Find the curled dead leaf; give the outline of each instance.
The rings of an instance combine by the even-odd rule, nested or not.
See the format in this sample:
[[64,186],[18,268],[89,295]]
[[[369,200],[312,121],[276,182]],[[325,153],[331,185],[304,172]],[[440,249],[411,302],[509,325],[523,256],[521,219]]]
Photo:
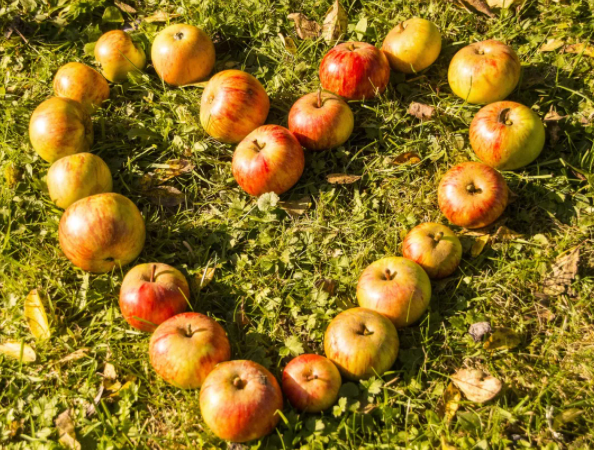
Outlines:
[[492,333],[489,337],[485,342],[483,346],[484,349],[489,351],[510,350],[518,346],[521,342],[521,338],[513,329],[505,327],[500,327],[494,329]]
[[501,381],[494,377],[485,374],[482,370],[474,369],[459,369],[452,377],[452,381],[456,386],[465,396],[470,401],[478,403],[484,403],[494,398],[500,391],[502,387]]
[[311,206],[311,196],[306,196],[297,200],[281,201],[278,202],[277,205],[288,213],[290,216],[295,217],[300,216],[306,213]]
[[572,292],[568,290],[577,275],[579,267],[580,253],[581,246],[578,246],[558,257],[555,263],[551,268],[551,275],[544,280],[543,285],[544,286],[543,291],[545,295],[560,295],[567,292],[567,293],[572,294]]
[[358,175],[353,175],[338,173],[329,174],[327,177],[326,176],[328,183],[332,184],[345,185],[352,184],[361,179],[362,177]]
[[436,109],[432,106],[417,102],[411,102],[408,110],[408,114],[412,115],[423,121],[431,119],[436,113]]
[[32,347],[28,344],[16,341],[7,341],[0,345],[0,354],[2,354],[13,359],[20,360],[24,363],[28,363],[36,361],[36,354]]
[[304,14],[300,13],[293,13],[288,15],[288,19],[295,22],[295,29],[298,36],[302,39],[315,39],[319,37],[321,29],[320,25],[316,21],[310,20]]
[[83,347],[64,357],[57,362],[61,364],[71,361],[73,361],[81,359],[87,356],[89,350],[91,350],[87,347]]
[[474,8],[475,10],[484,14],[492,18],[496,16],[495,15],[491,10],[488,4],[483,0],[460,0],[460,2],[464,7],[466,3],[467,4]]
[[561,120],[567,116],[562,116],[558,114],[556,110],[555,110],[552,105],[549,111],[545,116],[543,121],[548,122],[557,121]]
[[81,450],[81,445],[76,438],[74,422],[72,417],[74,414],[71,409],[67,409],[58,416],[55,421],[55,424],[58,431],[59,438],[59,442],[67,448],[71,450]]
[[336,0],[327,12],[322,27],[322,37],[328,42],[337,40],[348,31],[348,18],[347,13],[343,6],[340,4],[339,0]]
[[487,234],[482,235],[477,237],[472,245],[471,252],[471,257],[474,258],[478,257],[481,254],[485,247],[489,242],[491,238],[491,236]]
[[538,50],[540,52],[549,52],[554,51],[562,47],[563,47],[564,43],[563,41],[559,39],[552,38],[547,40],[547,42],[541,45]]
[[129,5],[123,2],[115,0],[114,3],[117,7],[123,11],[131,14],[135,14],[137,11],[136,9]]
[[178,189],[174,187],[170,186],[159,186],[143,191],[143,194],[154,204],[159,206],[170,207],[174,207],[184,203],[185,199],[185,195]]
[[34,289],[30,291],[24,303],[24,315],[31,331],[35,339],[42,340],[48,339],[51,335],[51,331],[49,325],[47,315],[40,295],[37,289]]
[[449,383],[444,392],[437,405],[437,413],[440,418],[446,418],[448,422],[454,418],[459,407],[459,403],[461,399],[461,392],[453,383]]
[[413,152],[406,152],[397,156],[392,160],[392,164],[394,165],[413,164],[417,164],[421,162],[421,158],[420,157],[417,153]]
[[160,185],[173,178],[186,174],[191,173],[195,167],[195,164],[188,160],[182,159],[178,159],[176,160],[171,160],[163,164],[155,164],[151,166],[156,168],[155,172],[150,172],[144,175],[139,182],[141,189],[148,189],[154,186]]
[[505,241],[509,241],[523,237],[522,235],[512,230],[506,226],[500,226],[497,230],[493,237],[493,241],[499,241],[497,242]]

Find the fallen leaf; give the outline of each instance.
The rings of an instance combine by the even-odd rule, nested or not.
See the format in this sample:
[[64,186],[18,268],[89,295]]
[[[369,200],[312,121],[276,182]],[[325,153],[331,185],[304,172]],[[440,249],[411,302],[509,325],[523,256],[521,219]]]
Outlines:
[[494,242],[495,241],[508,241],[522,237],[522,235],[516,232],[505,226],[500,226],[497,230],[493,237]]
[[174,187],[170,186],[159,186],[143,191],[143,194],[154,204],[159,206],[170,207],[174,207],[184,203],[185,199],[185,195],[178,189]]
[[83,347],[64,357],[57,362],[61,364],[71,361],[73,361],[84,358],[87,354],[89,350],[89,348],[85,347]]
[[449,383],[444,392],[437,405],[437,413],[440,418],[446,418],[448,422],[454,418],[459,407],[459,403],[461,399],[461,392],[453,383]]
[[339,283],[335,280],[327,278],[321,278],[323,279],[318,279],[314,284],[317,289],[320,289],[326,292],[331,296],[335,294],[338,284]]
[[558,258],[551,268],[552,275],[544,279],[543,285],[544,287],[543,292],[547,295],[560,295],[566,292],[573,282],[578,271],[580,255],[580,245],[567,252]]
[[133,14],[137,12],[137,10],[131,6],[118,0],[114,1],[114,4],[123,11],[128,13]]
[[12,188],[16,186],[22,179],[23,171],[17,167],[14,163],[10,162],[4,166],[4,177],[8,188]]
[[513,329],[505,327],[500,327],[494,329],[492,333],[489,337],[485,342],[483,346],[484,349],[489,351],[510,350],[518,346],[521,342],[521,338]]
[[210,267],[200,271],[200,272],[195,275],[196,285],[196,289],[201,290],[207,286],[213,281],[216,271],[216,267]]
[[554,109],[552,105],[549,111],[545,116],[543,121],[548,122],[557,121],[561,120],[567,116],[562,116],[557,113],[555,109]]
[[33,362],[36,360],[36,356],[35,352],[32,347],[27,344],[15,341],[8,341],[0,345],[0,354],[2,354],[13,359],[21,360],[21,353],[22,355],[22,362],[25,363]]
[[561,40],[553,38],[547,40],[547,42],[541,45],[538,50],[540,52],[549,52],[554,51],[560,48],[564,45],[564,42]]
[[453,382],[462,392],[468,400],[478,403],[484,403],[494,398],[500,391],[502,387],[501,381],[494,377],[486,375],[482,370],[474,369],[459,369],[452,377]]
[[300,13],[293,13],[288,15],[288,19],[295,22],[295,29],[298,36],[302,39],[315,39],[319,37],[321,29],[320,25],[317,22],[309,20],[304,14]]
[[106,362],[104,367],[103,376],[104,379],[113,380],[117,379],[117,374],[114,365],[108,362]]
[[474,258],[478,257],[482,252],[485,247],[489,242],[491,238],[491,236],[487,234],[486,234],[479,236],[475,239],[471,249],[471,257]]
[[568,45],[564,47],[564,52],[568,53],[577,54],[583,54],[590,57],[594,57],[594,47],[588,44],[584,43],[580,43],[576,44]]
[[210,80],[206,80],[204,81],[203,81],[192,83],[185,84],[182,86],[180,87],[197,87],[204,88],[208,85],[209,81]]
[[458,450],[457,448],[449,444],[445,436],[443,434],[440,439],[441,443],[441,450]]
[[268,192],[263,194],[258,198],[257,203],[258,209],[263,212],[268,211],[276,207],[276,206],[280,200],[277,194],[273,192]]
[[85,44],[84,49],[85,56],[86,55],[92,57],[94,57],[94,51],[96,44],[96,42],[93,42]]
[[354,183],[362,178],[361,176],[357,175],[353,175],[337,173],[332,173],[334,174],[330,174],[326,177],[329,184],[347,185]]
[[348,31],[348,18],[347,13],[343,6],[340,4],[339,0],[336,0],[327,12],[322,27],[322,37],[328,42],[337,40]]
[[417,102],[411,102],[408,110],[408,114],[412,115],[423,121],[427,120],[431,118],[435,115],[436,111],[434,107],[432,106]]
[[35,339],[42,340],[48,339],[51,335],[51,331],[49,325],[47,315],[40,295],[37,289],[33,289],[28,295],[24,303],[24,315],[27,321],[29,327]]
[[483,0],[463,0],[463,1],[471,6],[476,10],[492,18],[496,16],[495,15],[491,10],[488,4]]
[[278,206],[287,212],[290,216],[295,217],[300,216],[306,213],[311,206],[311,196],[306,196],[297,200],[281,201],[278,202]]
[[109,398],[114,398],[120,396],[122,392],[123,391],[131,387],[135,383],[136,379],[136,377],[132,376],[123,384],[117,381],[111,384],[110,388],[106,388],[106,390],[110,391]]
[[573,422],[584,413],[584,411],[576,408],[570,408],[558,414],[554,417],[553,424],[553,429],[557,431],[564,427],[564,425],[568,424]]
[[105,8],[104,13],[102,17],[102,23],[120,23],[125,21],[119,9],[114,6],[109,6]]
[[413,152],[406,152],[404,153],[399,155],[392,160],[392,164],[394,165],[413,164],[417,164],[421,162],[421,158],[420,157],[417,153]]
[[172,19],[177,17],[181,14],[172,13],[168,13],[163,11],[157,11],[157,12],[151,15],[144,18],[142,20],[148,23],[157,22],[167,22]]
[[491,326],[489,322],[479,322],[471,325],[468,332],[472,337],[475,342],[478,342],[482,340],[484,336],[492,332]]
[[494,8],[502,8],[506,9],[511,7],[515,4],[519,3],[523,0],[487,0],[487,3],[489,7]]
[[189,160],[181,159],[176,160],[171,160],[163,164],[156,164],[156,168],[154,172],[149,172],[142,177],[139,183],[142,189],[147,189],[151,187],[160,185],[173,178],[192,172],[196,165]]
[[59,438],[59,442],[69,449],[72,450],[81,450],[81,444],[77,441],[75,431],[74,423],[72,417],[73,413],[71,409],[67,409],[58,416],[55,421],[55,424],[58,431]]
[[282,34],[278,32],[278,35],[285,49],[289,53],[293,55],[297,53],[298,49],[294,41],[291,37],[287,36],[286,37]]

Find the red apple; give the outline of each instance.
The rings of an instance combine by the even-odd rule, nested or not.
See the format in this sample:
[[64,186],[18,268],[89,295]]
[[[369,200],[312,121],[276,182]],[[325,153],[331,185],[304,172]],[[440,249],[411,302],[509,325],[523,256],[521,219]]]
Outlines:
[[461,260],[462,254],[462,247],[460,241],[454,232],[446,226],[435,223],[424,223],[417,226],[410,231],[404,239],[402,248],[404,257],[413,261],[421,266],[430,277],[438,279],[446,277],[454,272],[457,268]]
[[351,308],[341,313],[332,320],[325,333],[324,346],[327,358],[335,364],[343,376],[351,380],[367,379],[373,376],[380,376],[392,366],[398,354],[399,346],[398,335],[395,326],[384,316],[367,308]]
[[268,96],[264,88],[256,78],[246,72],[238,70],[225,70],[214,75],[209,81],[203,93],[201,101],[200,120],[205,131],[214,138],[224,143],[238,143],[256,128],[264,124],[268,115],[270,104]]
[[96,43],[94,50],[95,59],[101,64],[103,76],[113,82],[121,82],[126,80],[128,73],[143,70],[146,64],[146,56],[144,50],[132,40],[128,34],[120,30],[112,30],[102,35]]
[[232,168],[233,176],[243,190],[252,195],[258,196],[268,192],[274,192],[279,195],[290,189],[299,179],[303,173],[305,162],[304,155],[301,145],[290,131],[280,125],[264,125],[251,132],[237,147],[233,155]]
[[69,206],[62,216],[59,226],[59,241],[63,252],[72,263],[81,269],[97,273],[102,273],[126,265],[136,258],[142,250],[145,240],[145,226],[144,221],[138,209],[131,200],[117,193],[102,193],[81,199]]
[[529,108],[519,103],[508,101],[503,101],[490,104],[482,108],[475,116],[469,129],[470,143],[477,156],[486,164],[494,168],[502,170],[514,170],[531,163],[538,157],[544,147],[545,139],[545,130],[540,118]]
[[171,317],[185,311],[190,297],[189,287],[185,277],[180,271],[166,264],[158,263],[146,263],[135,266],[127,273],[122,283],[120,292],[119,303],[124,319],[132,326],[142,331],[152,332],[159,325]]
[[236,360],[219,364],[206,378],[200,392],[200,407],[203,419],[215,435],[222,439],[235,442],[245,442],[258,439],[270,433],[278,423],[280,416],[276,411],[282,411],[283,405],[282,392],[276,379],[268,370],[255,362],[244,360]]
[[303,354],[290,361],[283,371],[282,382],[282,388],[285,395],[294,407],[299,410],[314,413],[320,412],[327,409],[336,402],[341,385],[341,376],[334,363],[321,355],[311,354]]
[[336,95],[319,91],[318,93],[311,93],[299,99],[291,108],[288,119],[288,128],[300,142],[302,146],[310,150],[323,150],[338,147],[347,141],[354,129],[354,115],[346,102]]
[[84,64],[76,62],[71,62],[61,67],[57,72],[54,78],[53,85],[54,91],[56,96],[69,98],[79,102],[84,106],[89,114],[93,113],[96,108],[100,107],[103,102],[109,98],[110,91],[108,83],[102,75],[94,69]]
[[322,87],[327,90],[350,100],[370,99],[381,93],[386,89],[390,76],[390,66],[386,57],[381,50],[370,44],[362,42],[347,42],[338,45],[329,51],[322,60],[320,67],[320,79]]
[[443,177],[438,188],[438,202],[441,210],[450,222],[462,227],[471,228],[482,228],[492,223],[502,214],[508,203],[508,190],[506,182],[499,172],[484,164],[473,162],[466,162],[452,168]]

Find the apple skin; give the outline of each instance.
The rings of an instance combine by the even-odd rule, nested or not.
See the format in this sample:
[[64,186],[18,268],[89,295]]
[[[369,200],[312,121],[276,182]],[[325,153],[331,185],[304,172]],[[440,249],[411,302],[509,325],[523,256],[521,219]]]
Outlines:
[[93,128],[90,116],[81,103],[68,98],[52,97],[38,105],[31,117],[29,127],[29,137],[34,150],[46,161],[51,163],[67,155],[88,151],[93,143]]
[[509,193],[507,185],[501,174],[494,169],[482,163],[474,162],[466,162],[452,168],[444,175],[438,187],[438,199],[439,207],[449,221],[456,225],[467,228],[472,229],[485,227],[498,219],[507,206]]
[[282,411],[283,405],[282,392],[276,379],[266,368],[254,362],[245,360],[236,360],[221,363],[209,374],[202,386],[200,393],[200,407],[203,419],[215,435],[224,440],[241,443],[258,439],[270,433],[276,426],[280,418],[276,411]]
[[320,355],[312,354],[303,354],[290,361],[284,369],[282,377],[282,388],[285,395],[292,405],[298,410],[311,413],[316,413],[328,409],[336,402],[342,382],[340,374],[336,366],[328,359]]
[[175,24],[167,27],[158,34],[153,43],[151,51],[151,57],[152,63],[159,77],[167,83],[173,86],[182,86],[202,80],[210,74],[215,65],[215,50],[212,40],[203,30],[194,26],[185,24]]
[[219,141],[226,143],[238,143],[259,126],[263,125],[267,118],[270,106],[270,100],[264,88],[256,78],[246,72],[238,70],[225,70],[214,75],[209,81],[204,91],[201,99],[200,120],[203,128],[211,136]]
[[94,51],[95,59],[101,64],[103,76],[112,82],[118,83],[126,80],[128,73],[139,70],[143,70],[146,64],[146,56],[144,50],[133,41],[128,34],[120,30],[112,30],[102,35],[96,43]]
[[47,175],[47,182],[49,194],[52,201],[59,207],[65,209],[75,202],[83,198],[93,195],[112,191],[112,175],[106,163],[99,157],[90,153],[83,152],[63,157],[52,164]]
[[274,192],[279,195],[285,192],[297,183],[303,172],[305,164],[305,158],[301,145],[292,133],[287,129],[278,125],[265,125],[256,129],[240,142],[234,153],[232,163],[232,173],[241,188],[251,195],[259,196],[267,192]]
[[508,101],[503,101],[490,104],[482,108],[474,117],[469,130],[470,144],[480,160],[491,167],[501,170],[512,170],[520,168],[529,164],[537,158],[543,150],[545,142],[545,130],[542,122],[535,112],[526,106],[519,103]]
[[512,93],[520,79],[521,66],[519,58],[512,48],[496,40],[488,40],[468,45],[457,52],[450,63],[448,71],[448,79],[450,87],[455,94],[471,104],[488,104],[502,100]]
[[430,278],[438,279],[446,277],[453,273],[457,268],[461,260],[462,254],[462,246],[460,241],[454,232],[447,226],[435,223],[424,223],[417,226],[410,231],[404,239],[402,249],[404,257],[415,262],[423,268]]
[[143,249],[146,234],[144,221],[138,209],[131,200],[117,193],[102,193],[81,199],[69,206],[64,213],[59,224],[59,240],[62,250],[68,259],[76,266],[84,270],[96,273],[104,273],[127,264],[134,260]]
[[124,319],[133,327],[142,331],[153,332],[162,323],[171,317],[184,312],[187,308],[187,303],[190,296],[189,286],[185,277],[180,271],[171,266],[161,263],[145,263],[134,267],[125,276],[120,289],[119,304]]
[[61,67],[57,72],[52,83],[56,97],[63,97],[72,99],[81,103],[89,114],[92,114],[103,102],[109,98],[110,92],[109,85],[103,76],[96,70],[84,64],[76,62],[70,62]]
[[326,331],[324,341],[324,347],[327,358],[335,364],[343,377],[352,380],[368,379],[374,376],[380,376],[392,366],[398,354],[399,344],[397,330],[389,319],[382,315],[369,309],[359,307],[346,310],[335,317],[329,325]]
[[441,50],[441,37],[439,29],[433,22],[419,18],[412,18],[399,24],[390,31],[383,42],[382,48],[393,70],[409,74],[418,72],[428,67],[435,62],[439,55]]
[[346,142],[352,133],[354,126],[354,115],[346,102],[332,93],[321,92],[307,94],[296,101],[289,112],[288,127],[304,148],[316,151],[338,147]]
[[370,44],[362,42],[347,42],[338,45],[331,49],[323,58],[320,67],[320,78],[321,84],[324,89],[350,100],[372,99],[379,93],[383,93],[388,84],[390,76],[390,66],[385,55],[381,50]]

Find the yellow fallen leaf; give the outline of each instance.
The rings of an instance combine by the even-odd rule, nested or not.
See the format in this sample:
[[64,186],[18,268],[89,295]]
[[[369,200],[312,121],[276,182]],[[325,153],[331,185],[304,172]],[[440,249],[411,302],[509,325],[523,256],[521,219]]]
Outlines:
[[566,53],[579,54],[583,54],[590,57],[594,57],[594,47],[588,44],[584,43],[574,44],[565,46],[564,50]]
[[584,411],[576,408],[570,408],[556,415],[553,422],[553,429],[557,431],[561,429],[565,425],[573,422],[584,413]]
[[357,175],[353,175],[337,173],[330,174],[326,177],[329,184],[337,184],[341,185],[350,184],[354,183],[362,178],[361,176]]
[[453,383],[449,383],[447,387],[439,401],[437,407],[437,413],[440,418],[446,418],[448,422],[454,418],[459,407],[459,403],[462,395],[460,391]]
[[291,37],[287,36],[285,36],[281,33],[277,33],[280,39],[288,53],[294,55],[296,54],[298,50],[296,45],[294,41]]
[[58,363],[62,364],[70,361],[74,361],[83,358],[88,355],[87,354],[89,350],[90,349],[86,347],[78,349],[69,355],[68,355],[59,360]]
[[513,329],[505,327],[500,327],[494,329],[492,333],[489,337],[485,342],[483,346],[485,350],[493,351],[504,350],[510,350],[518,346],[521,342],[521,338]]
[[55,424],[58,431],[59,438],[59,442],[63,444],[67,448],[71,450],[81,450],[81,444],[77,441],[75,431],[74,423],[72,417],[73,413],[71,409],[67,409],[58,416],[55,421]]
[[498,241],[508,241],[522,237],[522,235],[516,232],[505,226],[500,226],[497,230],[493,237],[493,240]]
[[283,201],[279,201],[277,205],[288,213],[290,216],[295,217],[302,215],[310,208],[311,204],[311,200],[310,196],[306,196],[296,200]]
[[24,304],[24,314],[31,332],[36,339],[41,340],[48,339],[51,335],[51,331],[49,325],[47,316],[41,297],[37,289],[33,289],[28,295]]
[[564,43],[563,41],[559,39],[552,38],[547,40],[547,42],[541,45],[538,50],[540,52],[549,52],[554,51],[562,47],[563,47]]
[[449,444],[445,436],[443,435],[442,435],[440,440],[441,442],[441,450],[457,450],[457,448]]
[[478,236],[474,242],[471,249],[471,257],[474,258],[478,257],[482,252],[485,247],[490,240],[491,236],[486,234],[484,235]]
[[0,345],[0,354],[2,354],[13,359],[21,360],[21,354],[22,356],[22,362],[25,363],[34,362],[36,359],[36,354],[32,347],[27,344],[15,341],[8,341]]
[[343,6],[340,4],[339,0],[335,0],[334,4],[330,8],[327,12],[322,27],[322,36],[327,42],[337,40],[348,31],[348,18],[347,13]]
[[163,11],[157,11],[157,12],[151,15],[144,18],[143,21],[148,22],[146,23],[159,22],[168,22],[169,20],[179,16],[179,14],[172,13],[168,13]]
[[417,153],[413,152],[407,152],[402,154],[401,154],[394,158],[392,162],[393,165],[414,164],[417,164],[421,162],[421,158],[420,157]]
[[480,403],[486,402],[494,398],[500,391],[502,387],[501,381],[494,377],[485,374],[482,370],[474,369],[459,369],[452,377],[453,382],[464,394],[467,399],[473,402]]
[[117,379],[117,374],[114,365],[108,362],[105,365],[104,369],[103,374],[104,379],[113,380]]
[[513,5],[521,2],[523,0],[487,0],[487,4],[492,8],[509,8],[513,6]]
[[207,286],[213,281],[216,271],[216,267],[211,267],[204,269],[199,272],[195,275],[196,285],[197,289],[200,290],[204,289]]

